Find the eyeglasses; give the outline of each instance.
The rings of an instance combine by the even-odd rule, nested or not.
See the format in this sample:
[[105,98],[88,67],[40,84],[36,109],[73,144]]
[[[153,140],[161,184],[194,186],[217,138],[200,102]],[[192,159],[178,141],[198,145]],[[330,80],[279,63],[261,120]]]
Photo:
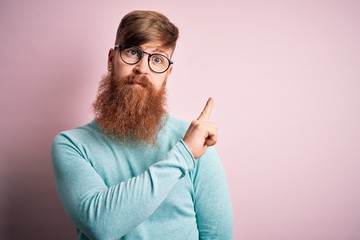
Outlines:
[[122,60],[126,63],[130,65],[132,65],[136,64],[141,61],[145,53],[148,54],[148,64],[150,69],[154,72],[159,74],[162,73],[166,72],[173,63],[169,58],[162,54],[158,53],[150,53],[143,51],[140,47],[136,46],[126,45],[115,45],[114,49],[120,48],[120,56]]

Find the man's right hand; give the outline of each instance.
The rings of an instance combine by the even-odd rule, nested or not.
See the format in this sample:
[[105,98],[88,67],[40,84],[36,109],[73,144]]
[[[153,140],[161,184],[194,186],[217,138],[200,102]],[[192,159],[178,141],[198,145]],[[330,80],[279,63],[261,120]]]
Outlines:
[[217,134],[218,130],[215,124],[208,121],[209,120],[213,104],[213,99],[209,98],[202,112],[199,117],[195,120],[193,120],[183,138],[184,142],[193,155],[195,159],[200,158],[206,151],[208,146],[212,146],[216,144],[217,140]]

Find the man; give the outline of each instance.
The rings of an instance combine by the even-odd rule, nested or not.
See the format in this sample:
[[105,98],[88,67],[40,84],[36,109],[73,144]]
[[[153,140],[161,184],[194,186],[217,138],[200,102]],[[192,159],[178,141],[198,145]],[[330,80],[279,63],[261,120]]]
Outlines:
[[151,11],[134,11],[127,14],[122,20],[118,29],[114,48],[109,50],[108,59],[108,74],[101,80],[97,98],[93,105],[96,119],[88,124],[75,129],[63,132],[55,137],[52,149],[53,166],[59,195],[64,208],[76,225],[79,239],[179,239],[183,240],[202,239],[232,239],[233,232],[231,203],[225,176],[220,160],[213,147],[217,139],[217,127],[208,121],[213,102],[210,97],[201,115],[190,124],[168,115],[165,108],[165,87],[173,66],[171,59],[178,36],[178,28],[162,14]]

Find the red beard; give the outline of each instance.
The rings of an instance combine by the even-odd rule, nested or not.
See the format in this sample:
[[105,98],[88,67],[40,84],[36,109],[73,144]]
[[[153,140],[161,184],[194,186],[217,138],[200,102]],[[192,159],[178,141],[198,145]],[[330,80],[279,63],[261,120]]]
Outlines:
[[105,134],[115,139],[123,142],[128,141],[138,143],[148,143],[155,144],[157,134],[162,127],[163,117],[167,115],[166,106],[166,100],[165,81],[161,88],[157,91],[149,80],[144,75],[134,74],[124,78],[115,77],[111,72],[101,80],[98,92],[98,96],[93,104],[96,122],[99,127],[103,130]]

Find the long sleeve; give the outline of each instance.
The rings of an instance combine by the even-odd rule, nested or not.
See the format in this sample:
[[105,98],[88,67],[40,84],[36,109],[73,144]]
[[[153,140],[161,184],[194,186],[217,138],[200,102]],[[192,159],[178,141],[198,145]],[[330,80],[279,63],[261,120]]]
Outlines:
[[193,170],[195,162],[185,145],[182,141],[177,142],[169,152],[141,174],[128,180],[109,187],[105,183],[99,174],[92,165],[86,158],[86,151],[77,143],[63,134],[59,134],[54,140],[52,148],[52,156],[54,172],[59,196],[64,208],[73,221],[86,236],[95,239],[119,239],[147,219],[159,206],[162,203],[179,179],[186,175],[188,171]]
[[192,173],[194,176],[193,181],[195,192],[195,208],[200,239],[213,240],[228,240],[233,239],[233,215],[229,191],[224,171],[217,153],[216,153],[215,148],[212,147],[207,150],[206,154],[196,161],[196,168]]

